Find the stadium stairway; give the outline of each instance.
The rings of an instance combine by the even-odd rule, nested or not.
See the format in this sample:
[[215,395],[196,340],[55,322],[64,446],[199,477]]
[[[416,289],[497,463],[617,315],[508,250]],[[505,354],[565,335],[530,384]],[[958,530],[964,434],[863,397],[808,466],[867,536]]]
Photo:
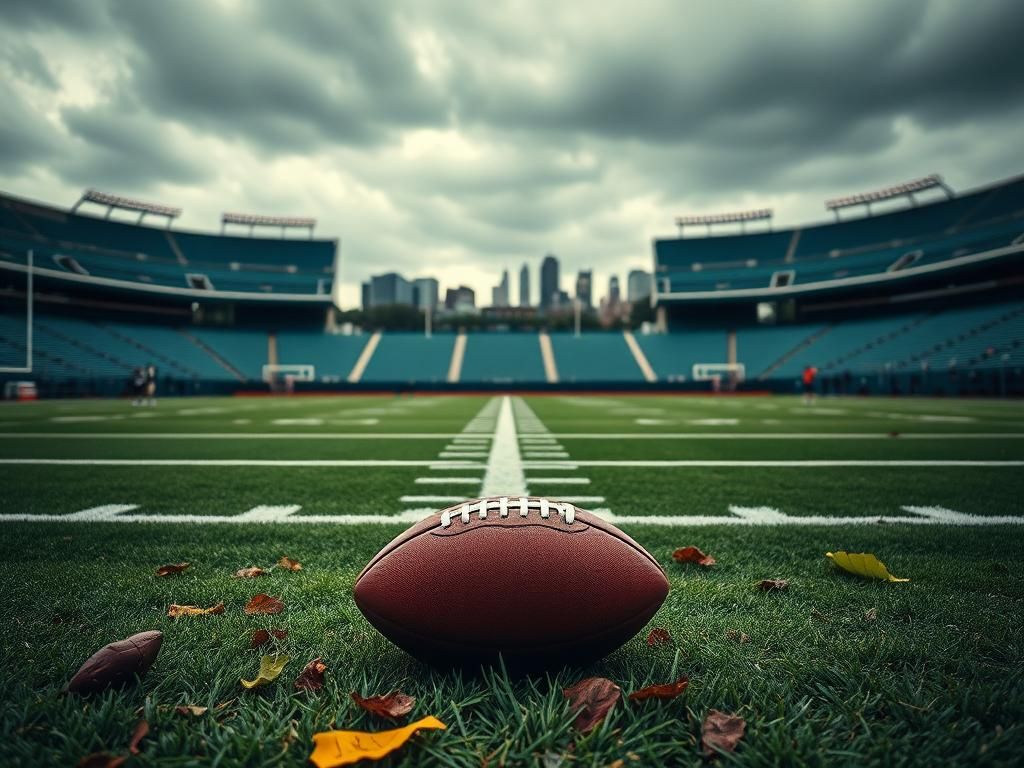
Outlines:
[[447,382],[452,383],[458,383],[461,378],[461,373],[467,345],[467,337],[465,332],[460,332],[457,336],[454,344],[450,361],[447,377]]
[[371,335],[367,341],[347,378],[348,383],[357,383],[362,379],[363,375],[371,360],[381,340],[382,332],[378,331]]
[[219,365],[239,381],[246,381],[246,377],[241,371],[220,355],[211,347],[198,337],[184,330],[178,332],[186,339],[199,348],[208,355]]

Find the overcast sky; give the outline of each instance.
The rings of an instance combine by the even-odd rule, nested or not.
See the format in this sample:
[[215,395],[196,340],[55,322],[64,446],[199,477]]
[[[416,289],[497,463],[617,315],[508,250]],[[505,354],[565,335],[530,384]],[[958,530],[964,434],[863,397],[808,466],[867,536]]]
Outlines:
[[673,233],[675,215],[773,207],[777,226],[824,219],[823,199],[939,172],[957,190],[1024,173],[1024,3],[1019,0],[688,2],[681,0],[462,2],[170,0],[1,0],[0,13],[0,190],[65,206],[87,187],[184,207],[178,226],[216,231],[222,210],[318,217],[317,233],[342,241],[343,303],[358,303],[358,282],[371,273],[396,270],[410,277],[436,275],[444,286],[466,281],[487,303],[502,268],[510,268],[515,296],[520,264],[530,263],[537,301],[537,266],[546,251],[560,256],[566,290],[579,268],[594,268],[598,296],[606,293],[608,275],[651,265],[651,237]]

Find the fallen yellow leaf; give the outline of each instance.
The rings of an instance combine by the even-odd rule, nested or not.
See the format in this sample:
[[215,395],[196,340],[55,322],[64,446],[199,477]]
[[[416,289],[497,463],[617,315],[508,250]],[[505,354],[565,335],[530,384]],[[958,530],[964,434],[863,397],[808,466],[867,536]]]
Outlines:
[[219,615],[225,613],[225,606],[222,601],[216,605],[208,608],[201,608],[194,606],[171,604],[168,611],[167,616],[171,618],[178,618],[184,616],[194,616]]
[[280,674],[289,659],[288,655],[278,654],[262,656],[259,673],[255,679],[250,681],[243,679],[240,682],[245,688],[250,689],[266,685],[275,680]]
[[315,747],[308,760],[318,768],[333,768],[354,763],[363,759],[379,760],[400,747],[419,729],[446,729],[446,725],[432,715],[397,729],[375,732],[349,731],[330,731],[317,733],[313,736]]
[[834,553],[828,551],[825,556],[829,558],[840,568],[848,572],[862,577],[879,579],[891,582],[910,582],[908,578],[898,578],[889,573],[885,565],[870,553],[850,553],[843,551],[838,551]]

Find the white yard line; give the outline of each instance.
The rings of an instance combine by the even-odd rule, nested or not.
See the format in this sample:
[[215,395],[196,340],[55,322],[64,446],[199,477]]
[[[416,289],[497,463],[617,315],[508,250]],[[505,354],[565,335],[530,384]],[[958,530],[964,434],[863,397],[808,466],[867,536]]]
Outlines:
[[[574,465],[584,467],[644,467],[661,468],[684,467],[775,467],[798,468],[844,467],[1023,467],[1024,461],[1018,460],[815,460],[572,460]],[[540,461],[526,461],[523,466],[530,469],[559,469],[567,467],[564,463]]]
[[0,438],[5,440],[18,438],[67,440],[72,439],[125,439],[156,440],[247,439],[256,440],[279,439],[291,440],[322,439],[334,440],[395,439],[401,440],[430,439],[460,441],[460,436],[449,433],[336,433],[313,432],[265,433],[135,433],[128,432],[107,433],[4,432],[0,434]]
[[462,496],[440,495],[406,495],[400,497],[399,501],[403,503],[441,503],[445,504],[454,503],[465,501],[466,497]]
[[580,477],[530,477],[526,479],[529,485],[542,484],[573,485],[586,485],[591,483],[590,478]]
[[479,486],[481,482],[481,477],[420,477],[415,480],[415,484],[424,485],[434,484],[443,485],[470,485]]
[[501,398],[496,427],[491,446],[491,450],[482,484],[481,497],[506,495],[511,496],[529,496],[518,445],[516,425],[513,415],[512,402],[508,395]]
[[92,466],[208,466],[231,467],[418,467],[429,466],[448,470],[482,468],[483,464],[471,461],[418,460],[315,460],[311,459],[293,460],[231,459],[50,459],[46,458],[26,459],[0,458],[0,465],[69,465]]
[[958,433],[954,432],[916,433],[899,432],[896,439],[892,433],[740,433],[707,432],[671,433],[640,432],[642,433],[564,433],[556,434],[552,436],[559,439],[598,440],[703,440],[859,440],[921,439],[930,440],[985,439],[1024,439],[1024,432],[1000,433]]

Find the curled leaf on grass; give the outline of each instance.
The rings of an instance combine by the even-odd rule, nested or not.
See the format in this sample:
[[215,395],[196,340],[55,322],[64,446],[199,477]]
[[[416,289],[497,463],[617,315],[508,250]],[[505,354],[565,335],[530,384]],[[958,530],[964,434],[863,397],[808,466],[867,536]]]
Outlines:
[[208,711],[208,707],[192,705],[179,705],[174,708],[175,713],[187,717],[200,717]]
[[272,636],[278,640],[284,640],[288,635],[288,630],[272,629],[270,630],[262,629],[254,631],[250,643],[250,649],[256,649],[268,643]]
[[281,654],[275,654],[271,655],[264,655],[261,659],[260,669],[256,678],[252,680],[248,680],[242,679],[240,682],[245,688],[250,689],[267,685],[277,679],[289,659],[288,656]]
[[379,696],[372,696],[364,698],[354,690],[350,695],[353,702],[363,710],[378,716],[394,719],[405,716],[411,712],[417,699],[400,691],[393,691],[387,694]]
[[314,748],[308,759],[318,768],[334,768],[355,763],[363,759],[378,760],[403,746],[418,730],[429,729],[446,730],[446,725],[435,717],[429,716],[397,729],[374,732],[352,731],[330,731],[313,734]]
[[738,630],[730,629],[726,631],[725,638],[743,644],[749,643],[751,639],[749,635]]
[[609,679],[594,677],[582,680],[570,687],[563,689],[563,695],[569,700],[570,708],[576,715],[573,725],[580,732],[587,733],[600,723],[621,698],[621,688]]
[[840,569],[861,577],[877,579],[896,583],[909,582],[910,578],[899,578],[892,575],[881,561],[873,553],[851,553],[844,551],[833,552],[826,552],[826,556],[834,562]]
[[863,617],[864,621],[869,622],[876,621],[878,617],[878,613],[877,608],[873,607],[864,613]]
[[163,577],[178,574],[190,567],[190,562],[183,562],[183,563],[163,565],[156,570],[156,575],[159,577]]
[[322,689],[324,682],[324,675],[327,669],[325,665],[319,657],[307,663],[299,675],[295,682],[294,687],[299,690],[316,691]]
[[141,753],[140,743],[145,737],[149,733],[150,727],[146,720],[140,720],[133,732],[128,746],[129,752],[133,755],[137,755]]
[[284,609],[284,602],[265,593],[261,593],[254,596],[245,606],[244,610],[247,615],[275,615],[281,613]]
[[631,701],[641,701],[652,698],[665,699],[673,699],[684,693],[688,685],[688,678],[684,676],[672,683],[652,685],[641,689],[629,694],[628,699]]
[[296,560],[282,555],[277,564],[278,566],[294,572],[297,571],[302,570],[302,564]]
[[738,743],[744,735],[746,723],[742,717],[732,715],[713,709],[707,714],[702,727],[702,744],[705,754],[712,755],[718,752],[734,752]]
[[267,571],[259,567],[249,567],[243,568],[235,572],[234,578],[253,578],[268,574]]
[[663,645],[668,643],[672,640],[669,631],[664,628],[654,628],[649,634],[647,638],[647,645],[651,647]]
[[195,606],[171,604],[166,615],[171,618],[177,618],[185,616],[195,616],[218,615],[225,613],[225,606],[222,601],[217,604],[208,608],[202,608]]
[[784,579],[762,579],[756,586],[762,591],[782,591],[787,590],[789,586],[789,582]]
[[681,563],[693,563],[705,567],[713,566],[716,562],[715,558],[703,552],[698,548],[693,546],[688,546],[674,550],[672,557],[675,561]]

